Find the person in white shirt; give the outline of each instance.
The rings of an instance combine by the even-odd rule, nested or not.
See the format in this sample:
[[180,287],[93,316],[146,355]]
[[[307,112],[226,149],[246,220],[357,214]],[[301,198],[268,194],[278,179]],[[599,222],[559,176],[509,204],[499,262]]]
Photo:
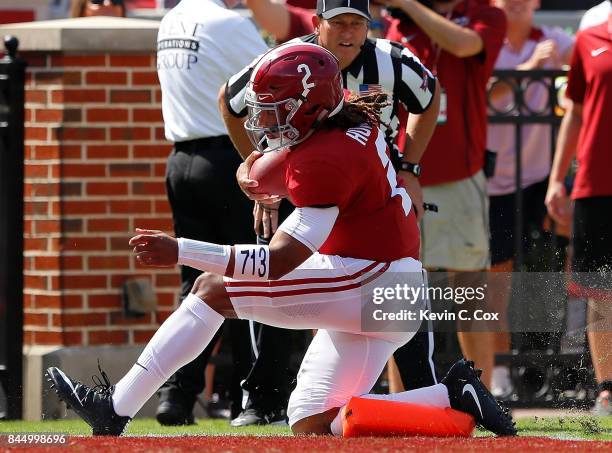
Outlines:
[[[536,27],[533,23],[534,11],[539,8],[540,0],[495,0],[493,4],[505,11],[508,21],[507,35],[495,65],[495,69],[510,69],[527,70],[560,68],[569,61],[575,39],[558,28]],[[498,153],[494,176],[488,180],[487,187],[490,198],[489,218],[490,222],[491,272],[512,272],[515,253],[514,225],[515,221],[516,165],[515,125],[489,125],[487,137],[487,148]],[[549,125],[540,124],[522,126],[521,161],[521,182],[523,222],[523,243],[526,248],[529,243],[528,239],[535,230],[542,235],[544,217],[546,212],[544,202],[551,165],[551,131]],[[509,295],[508,280],[491,273],[489,292],[496,305],[501,317],[506,318]],[[533,112],[543,111],[546,107],[548,98],[547,88],[542,83],[531,83],[524,93],[527,108]],[[490,97],[494,109],[504,111],[515,102],[511,87],[505,82],[492,83]],[[499,397],[507,396],[512,391],[508,367],[498,366],[493,370],[492,393]],[[506,328],[504,332],[495,332],[494,352],[499,354],[508,353],[510,349],[510,334]]]
[[607,21],[609,15],[612,11],[612,1],[608,0],[604,0],[604,1],[586,11],[581,20],[579,26],[579,30],[583,30],[583,29],[598,25],[606,21]]
[[[158,34],[157,68],[162,92],[162,106],[166,138],[175,145],[168,159],[166,178],[167,192],[173,216],[175,234],[196,240],[226,243],[248,243],[252,241],[252,204],[242,193],[235,181],[235,172],[242,161],[232,144],[218,110],[216,101],[219,90],[226,80],[268,48],[251,21],[230,9],[237,4],[237,0],[183,0],[164,16],[161,22]],[[158,422],[167,425],[193,424],[193,408],[196,397],[204,388],[205,367],[216,341],[212,341],[207,349],[192,362],[179,370],[160,388],[160,402],[157,412]],[[250,366],[250,355],[247,325],[231,324],[233,344],[242,347],[244,369],[240,378],[245,376]],[[186,297],[201,272],[188,266],[181,266],[181,301]],[[235,400],[240,401],[241,392],[237,378]],[[242,330],[244,338],[238,338]]]

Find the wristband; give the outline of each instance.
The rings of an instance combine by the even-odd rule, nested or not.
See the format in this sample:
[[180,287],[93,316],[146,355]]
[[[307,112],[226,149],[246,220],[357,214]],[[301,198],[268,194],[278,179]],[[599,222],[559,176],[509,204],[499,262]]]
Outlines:
[[234,245],[234,269],[232,278],[240,280],[268,280],[269,270],[269,249],[268,245],[242,244]]
[[421,167],[419,164],[411,163],[406,161],[402,161],[400,164],[400,170],[408,172],[412,174],[418,178],[421,174]]
[[182,238],[178,238],[178,264],[185,265],[200,270],[222,275],[226,273],[228,263],[229,263],[231,247],[227,245],[222,245]]

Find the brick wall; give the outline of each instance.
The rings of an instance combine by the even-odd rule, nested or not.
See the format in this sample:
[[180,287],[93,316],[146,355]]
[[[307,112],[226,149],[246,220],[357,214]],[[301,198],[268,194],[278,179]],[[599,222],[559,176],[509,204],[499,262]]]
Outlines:
[[[26,83],[25,172],[24,344],[66,345],[134,344],[145,343],[174,306],[179,286],[178,274],[175,269],[146,270],[131,257],[127,242],[136,227],[155,228],[171,232],[172,222],[164,186],[165,161],[172,146],[164,139],[160,90],[155,69],[155,54],[151,51],[128,54],[95,52],[75,54],[60,52],[21,52],[29,64]],[[125,279],[143,275],[150,278],[158,296],[158,311],[138,319],[127,318],[122,315],[121,287]]]

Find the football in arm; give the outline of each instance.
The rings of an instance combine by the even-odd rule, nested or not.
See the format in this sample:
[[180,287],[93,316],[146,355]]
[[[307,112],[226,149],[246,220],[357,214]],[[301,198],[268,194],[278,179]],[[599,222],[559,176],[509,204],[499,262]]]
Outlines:
[[285,179],[286,166],[285,165],[289,151],[286,147],[277,151],[272,151],[265,153],[253,163],[249,174],[249,178],[258,181],[259,185],[250,190],[255,193],[266,193],[272,195],[278,195],[285,198],[287,194]]

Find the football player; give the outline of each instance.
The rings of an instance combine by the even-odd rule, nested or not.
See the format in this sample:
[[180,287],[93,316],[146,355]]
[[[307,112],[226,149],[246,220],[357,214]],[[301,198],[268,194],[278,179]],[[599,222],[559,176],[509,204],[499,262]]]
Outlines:
[[[383,132],[378,128],[379,93],[375,99],[365,97],[345,101],[338,59],[324,48],[308,43],[289,43],[267,52],[253,70],[247,90],[249,118],[245,126],[258,150],[268,152],[289,147],[285,168],[286,193],[296,209],[277,230],[269,245],[224,245],[171,237],[160,231],[142,229],[129,241],[139,262],[148,266],[173,266],[180,263],[205,271],[197,280],[189,296],[160,327],[129,372],[113,387],[102,371],[103,381],[92,389],[53,367],[46,370],[59,396],[92,426],[94,434],[120,435],[130,420],[171,374],[198,355],[211,340],[225,317],[245,318],[280,327],[299,329],[318,329],[302,363],[287,411],[293,433],[342,435],[341,409],[353,396],[453,408],[471,414],[479,424],[499,435],[515,434],[514,424],[480,381],[471,363],[461,360],[454,365],[440,384],[390,395],[368,395],[390,356],[416,333],[421,321],[410,321],[402,332],[367,332],[362,329],[362,308],[372,301],[363,288],[367,285],[383,285],[387,278],[400,273],[402,281],[421,288],[426,285],[425,274],[418,259],[419,237],[413,205],[393,170]],[[242,164],[247,171],[259,154],[254,154]],[[424,305],[423,298],[414,302],[415,311]]]

